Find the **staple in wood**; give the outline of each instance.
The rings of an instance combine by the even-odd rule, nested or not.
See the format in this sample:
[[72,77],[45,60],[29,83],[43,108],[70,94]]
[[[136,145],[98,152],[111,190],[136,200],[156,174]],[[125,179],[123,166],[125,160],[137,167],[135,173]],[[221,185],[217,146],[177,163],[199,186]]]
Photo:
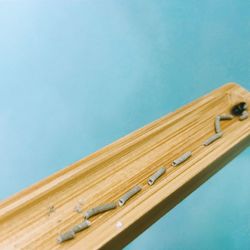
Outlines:
[[65,233],[60,235],[57,240],[58,243],[61,243],[75,238],[75,232],[71,230],[66,232]]
[[102,213],[115,208],[117,207],[116,203],[112,202],[110,203],[104,204],[91,209],[87,211],[86,210],[85,217],[87,219],[88,219],[93,216],[97,214]]
[[239,120],[242,121],[248,118],[249,115],[247,111],[245,109],[245,112],[244,110],[242,114],[239,118]]
[[156,180],[160,177],[166,172],[166,168],[165,167],[161,167],[160,169],[156,171],[153,175],[149,177],[148,182],[149,185],[153,185]]
[[172,162],[172,166],[176,166],[182,163],[188,159],[190,156],[191,158],[192,153],[193,152],[189,151],[185,153],[178,158],[176,159]]
[[119,206],[123,206],[127,201],[128,200],[133,196],[137,194],[137,193],[141,191],[142,188],[138,185],[137,185],[131,189],[120,198],[118,204],[119,202]]
[[76,233],[83,231],[83,230],[88,228],[89,226],[90,228],[91,222],[88,220],[84,220],[82,223],[78,224],[72,228],[72,230],[75,234]]
[[220,118],[220,120],[232,120],[233,118],[234,117],[230,114],[224,114],[219,116]]
[[215,121],[215,131],[216,133],[220,133],[221,131],[220,120],[220,116],[216,116]]
[[217,133],[208,138],[203,144],[205,146],[207,146],[212,143],[218,139],[222,137],[223,133],[221,132],[219,133]]

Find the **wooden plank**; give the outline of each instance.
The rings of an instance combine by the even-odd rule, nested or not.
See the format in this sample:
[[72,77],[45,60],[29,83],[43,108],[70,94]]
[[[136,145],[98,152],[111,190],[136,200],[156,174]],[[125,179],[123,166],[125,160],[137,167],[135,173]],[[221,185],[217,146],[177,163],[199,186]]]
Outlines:
[[[84,249],[119,249],[134,238],[173,207],[248,145],[250,141],[250,119],[239,121],[236,117],[232,120],[222,122],[223,137],[207,147],[203,146],[203,142],[214,133],[214,117],[219,114],[228,113],[233,104],[244,100],[250,106],[250,93],[235,83],[229,83],[212,92],[136,131],[113,143],[13,196],[0,203],[0,249],[71,249],[75,250]],[[142,191],[130,200],[124,206],[94,217],[90,219],[92,223],[91,227],[76,235],[75,239],[58,245],[56,239],[59,234],[68,230],[82,221],[83,216],[73,210],[80,200],[83,211],[103,203],[115,201],[133,186],[138,184],[142,185]],[[152,187],[147,184],[148,177],[162,165],[168,167],[166,172]],[[187,151],[193,151],[192,157],[178,167],[171,166],[172,161]]]

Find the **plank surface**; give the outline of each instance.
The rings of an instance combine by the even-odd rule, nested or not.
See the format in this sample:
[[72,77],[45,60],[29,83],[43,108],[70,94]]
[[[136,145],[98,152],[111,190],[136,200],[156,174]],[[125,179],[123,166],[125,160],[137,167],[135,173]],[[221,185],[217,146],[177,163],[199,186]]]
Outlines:
[[[97,249],[101,248],[112,249],[119,249],[130,241],[179,202],[248,145],[250,140],[250,119],[241,121],[236,117],[232,120],[222,122],[223,137],[207,147],[203,146],[203,142],[214,133],[214,117],[219,114],[229,113],[230,108],[237,102],[246,101],[250,107],[250,93],[235,83],[229,83],[212,92],[136,131],[89,156],[79,161],[0,203],[0,249]],[[59,234],[68,230],[82,221],[83,215],[74,211],[74,207],[80,203],[83,211],[104,203],[116,200],[137,183],[142,186],[142,190],[122,207],[118,207],[111,211],[96,216],[90,219],[92,223],[91,227],[76,235],[75,239],[58,245],[56,239]],[[167,172],[154,185],[148,186],[147,181],[148,177],[162,166],[166,166]],[[187,151],[193,151],[192,157],[178,167],[171,166],[172,161]]]

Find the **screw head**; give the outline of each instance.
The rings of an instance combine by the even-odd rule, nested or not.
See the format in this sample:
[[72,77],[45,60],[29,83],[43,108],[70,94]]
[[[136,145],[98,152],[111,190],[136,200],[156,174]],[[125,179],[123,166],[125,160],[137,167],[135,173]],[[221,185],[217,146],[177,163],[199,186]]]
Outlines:
[[231,112],[233,115],[237,116],[241,116],[244,111],[245,111],[247,106],[245,102],[241,102],[237,104],[232,107]]

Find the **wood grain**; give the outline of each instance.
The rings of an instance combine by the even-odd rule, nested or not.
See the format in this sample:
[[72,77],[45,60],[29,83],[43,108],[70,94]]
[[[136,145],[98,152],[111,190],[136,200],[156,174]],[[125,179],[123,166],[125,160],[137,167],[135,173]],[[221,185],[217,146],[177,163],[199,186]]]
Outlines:
[[[173,207],[224,165],[250,143],[250,119],[240,122],[237,117],[230,121],[223,121],[221,125],[224,133],[223,137],[207,147],[203,146],[203,142],[214,133],[214,117],[219,114],[228,113],[232,105],[240,101],[246,101],[250,107],[250,93],[235,83],[229,83],[212,92],[134,132],[28,188],[0,203],[0,249],[70,249],[74,250],[85,249],[117,249],[121,248]],[[56,239],[59,234],[68,230],[83,219],[83,215],[74,211],[74,207],[80,202],[83,212],[100,204],[118,200],[121,195],[137,184],[142,185],[142,191],[130,200],[124,206],[94,217],[90,219],[92,223],[91,227],[77,235],[75,239],[61,244],[56,244]],[[168,167],[166,173],[152,186],[147,185],[147,178],[162,166]],[[171,166],[172,161],[187,151],[193,151],[192,157],[178,167]]]

